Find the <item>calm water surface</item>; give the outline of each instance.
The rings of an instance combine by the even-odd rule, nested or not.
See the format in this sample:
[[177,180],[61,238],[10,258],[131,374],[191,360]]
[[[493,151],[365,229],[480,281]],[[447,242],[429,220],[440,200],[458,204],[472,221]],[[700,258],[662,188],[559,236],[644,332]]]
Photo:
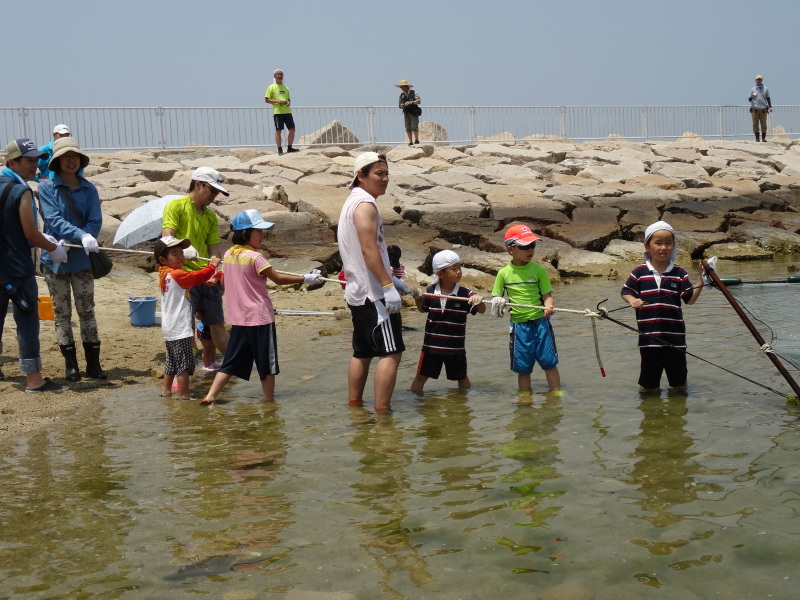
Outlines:
[[[0,598],[303,598],[302,592],[346,592],[359,599],[560,598],[790,598],[796,594],[800,551],[800,411],[775,394],[691,357],[688,395],[664,392],[643,396],[637,392],[638,360],[635,335],[606,320],[597,326],[606,378],[600,377],[588,318],[559,314],[555,319],[564,395],[545,394],[542,372],[535,372],[533,406],[516,405],[515,378],[508,370],[506,324],[487,315],[472,318],[467,332],[472,389],[461,394],[444,380],[430,381],[423,399],[404,391],[413,377],[423,331],[408,331],[393,415],[376,420],[369,410],[344,407],[349,341],[346,322],[341,336],[280,340],[282,367],[275,406],[261,403],[258,381],[238,382],[226,390],[227,403],[208,408],[158,397],[158,388],[146,386],[120,391],[81,414],[80,424],[19,439],[0,460]],[[711,290],[685,311],[691,352],[788,394],[790,390],[719,293]],[[556,287],[557,306],[584,309],[607,297],[609,309],[621,306],[619,281],[592,280]],[[734,266],[744,279],[785,278],[786,263]],[[421,328],[422,316],[411,313],[405,323]],[[631,310],[612,315],[633,324]],[[208,383],[193,380],[195,396]]]

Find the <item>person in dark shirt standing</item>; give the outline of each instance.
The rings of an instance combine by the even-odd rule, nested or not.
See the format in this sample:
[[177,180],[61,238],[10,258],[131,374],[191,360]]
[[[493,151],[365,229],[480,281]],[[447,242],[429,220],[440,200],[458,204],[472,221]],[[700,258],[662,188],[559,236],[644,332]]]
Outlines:
[[399,98],[399,108],[403,110],[404,116],[405,129],[408,137],[409,146],[420,143],[419,138],[419,118],[421,111],[419,106],[421,102],[421,98],[418,93],[411,89],[412,85],[406,80],[402,80],[394,87],[399,87],[402,91]]

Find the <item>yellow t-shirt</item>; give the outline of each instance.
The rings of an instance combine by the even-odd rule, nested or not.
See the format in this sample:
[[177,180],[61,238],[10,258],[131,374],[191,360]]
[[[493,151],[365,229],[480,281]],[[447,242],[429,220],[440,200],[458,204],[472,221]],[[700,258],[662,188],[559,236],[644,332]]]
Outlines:
[[[288,87],[282,84],[273,83],[266,89],[265,98],[274,100],[290,101],[290,93]],[[274,114],[287,114],[291,112],[290,106],[279,104],[272,104],[273,108]]]

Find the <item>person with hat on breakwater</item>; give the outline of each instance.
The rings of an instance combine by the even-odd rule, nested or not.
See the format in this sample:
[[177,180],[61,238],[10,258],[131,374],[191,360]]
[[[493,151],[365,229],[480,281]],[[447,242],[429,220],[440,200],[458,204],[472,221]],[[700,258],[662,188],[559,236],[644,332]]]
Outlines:
[[66,136],[56,140],[53,146],[53,155],[47,167],[52,176],[39,184],[40,205],[45,222],[45,232],[60,240],[84,247],[68,249],[66,262],[57,263],[46,249],[41,253],[40,267],[53,302],[56,339],[65,361],[65,378],[69,381],[81,381],[71,323],[73,297],[80,324],[81,337],[86,360],[86,376],[97,379],[108,378],[100,364],[100,342],[95,314],[94,278],[89,254],[100,250],[97,240],[103,221],[98,191],[94,185],[79,175],[90,162],[89,156],[83,152],[74,138]]
[[[751,105],[750,110],[752,119],[753,131],[756,141],[766,142],[767,128],[767,114],[773,112],[769,89],[763,85],[763,75],[759,74],[755,76],[755,85],[751,90],[748,99]],[[759,138],[759,125],[760,127],[760,141]]]
[[275,141],[279,155],[283,155],[282,143],[281,138],[284,127],[288,128],[287,145],[287,152],[292,153],[300,151],[292,147],[295,136],[295,125],[291,111],[291,99],[288,87],[283,84],[284,72],[280,69],[276,69],[273,74],[274,79],[272,84],[268,87],[265,93],[265,102],[273,105],[273,117],[275,129]]
[[[71,137],[71,132],[69,127],[65,124],[59,124],[54,127],[52,134],[53,138],[46,144],[38,149],[47,155],[38,160],[39,173],[34,180],[38,181],[53,177],[53,172],[47,167],[53,155],[53,146],[57,140],[66,137]],[[77,175],[83,176],[83,169]]]
[[[188,195],[171,201],[164,209],[161,237],[173,236],[180,239],[189,238],[192,244],[184,251],[185,261],[183,268],[188,271],[198,271],[208,264],[197,257],[218,257],[220,240],[217,215],[209,207],[221,192],[225,196],[230,195],[222,185],[224,177],[212,167],[198,167],[192,174]],[[201,311],[204,325],[209,328],[213,345],[222,355],[226,352],[229,336],[225,327],[222,296],[222,290],[214,274],[204,285],[192,287],[190,292],[193,314]],[[216,370],[220,365],[215,361],[206,371]]]
[[17,329],[17,337],[19,348],[19,369],[26,377],[25,393],[62,392],[65,388],[42,376],[39,335],[40,327],[36,303],[39,296],[31,250],[34,246],[48,251],[55,263],[66,262],[67,250],[52,236],[41,233],[38,228],[36,208],[32,191],[27,182],[34,179],[37,169],[37,159],[45,156],[30,139],[22,138],[10,142],[5,149],[7,164],[0,173],[0,283],[0,332],[4,323],[9,301],[13,301],[13,314]]
[[421,102],[421,98],[417,92],[411,89],[413,87],[408,81],[404,79],[394,86],[399,87],[402,91],[399,97],[399,108],[403,111],[405,128],[408,137],[409,147],[420,143],[419,138],[419,117],[422,111],[419,106]]

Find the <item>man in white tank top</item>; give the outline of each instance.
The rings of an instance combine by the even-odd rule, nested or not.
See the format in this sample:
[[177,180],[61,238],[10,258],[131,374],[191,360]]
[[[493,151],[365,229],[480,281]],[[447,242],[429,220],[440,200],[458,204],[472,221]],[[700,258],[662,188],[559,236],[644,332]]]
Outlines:
[[400,315],[401,303],[400,293],[407,293],[408,289],[402,281],[393,278],[384,238],[383,225],[376,198],[385,193],[389,180],[387,158],[374,152],[366,152],[356,158],[351,193],[343,207],[339,218],[337,238],[346,278],[345,297],[353,317],[353,353],[348,372],[349,395],[348,402],[350,406],[363,406],[363,395],[372,358],[379,357],[374,379],[375,411],[379,413],[389,412],[399,364],[404,348]]

